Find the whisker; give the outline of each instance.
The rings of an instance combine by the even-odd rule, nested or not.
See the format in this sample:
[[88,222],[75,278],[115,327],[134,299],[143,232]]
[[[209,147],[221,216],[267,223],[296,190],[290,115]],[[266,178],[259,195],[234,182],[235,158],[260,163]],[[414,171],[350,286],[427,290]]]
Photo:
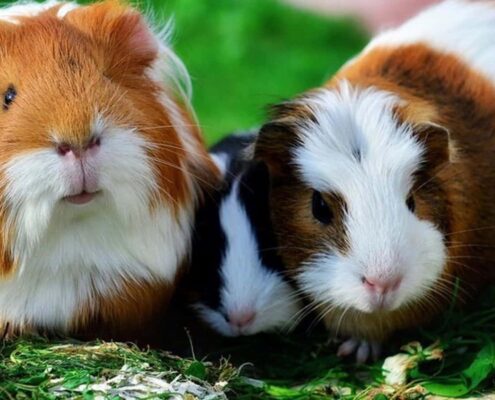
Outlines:
[[420,190],[434,179],[448,167],[452,164],[448,163],[441,168],[429,179],[425,182],[423,183],[417,188],[412,191],[413,193],[413,194]]
[[312,301],[310,303],[305,306],[293,316],[289,322],[293,321],[294,322],[290,325],[292,329],[293,328],[298,325],[298,324],[310,314],[316,310],[320,305],[318,302]]
[[448,246],[449,249],[463,248],[468,247],[489,248],[495,248],[495,246],[486,244],[464,244],[460,243],[462,244],[457,244],[452,246]]
[[336,330],[336,336],[340,335],[339,334],[340,328],[342,323],[344,319],[344,317],[351,308],[350,304],[349,306],[345,308],[339,319]]
[[174,164],[168,162],[164,160],[159,159],[155,157],[150,157],[150,159],[154,162],[160,163],[161,164],[178,170],[182,172],[187,176],[191,176],[197,180],[197,181],[201,182],[210,188],[214,190],[218,188],[209,182],[194,174],[190,171],[184,168]]
[[[184,147],[172,145],[167,143],[161,143],[159,144],[152,144],[148,147],[152,149],[154,148],[172,150],[178,150],[185,151]],[[212,157],[211,157],[210,153],[206,152],[204,153],[200,153],[195,151],[191,151],[190,149],[186,151],[188,152],[186,153],[191,154],[204,159],[208,161],[213,161]],[[236,174],[231,172],[232,171],[225,171],[225,175],[229,177],[230,178],[236,178],[237,176]]]
[[319,312],[317,313],[318,315],[316,316],[308,327],[307,331],[311,331],[312,330],[336,307],[334,305],[330,304],[330,305]]
[[167,128],[175,128],[179,126],[182,127],[189,127],[202,128],[202,126],[198,124],[169,124],[167,125],[163,124],[165,125],[146,126],[142,126],[138,125],[134,126],[140,131],[154,130],[158,129]]
[[448,259],[478,259],[486,261],[492,261],[490,260],[489,260],[485,257],[478,256],[472,255],[467,255],[465,256],[449,256]]
[[475,268],[464,263],[462,263],[456,260],[449,259],[448,261],[453,264],[461,266],[465,268],[474,273],[480,274],[479,273],[481,272]]
[[449,237],[449,236],[462,233],[475,232],[485,230],[490,230],[495,229],[495,225],[491,225],[493,226],[487,226],[476,228],[465,230],[457,231],[446,234],[445,237]]

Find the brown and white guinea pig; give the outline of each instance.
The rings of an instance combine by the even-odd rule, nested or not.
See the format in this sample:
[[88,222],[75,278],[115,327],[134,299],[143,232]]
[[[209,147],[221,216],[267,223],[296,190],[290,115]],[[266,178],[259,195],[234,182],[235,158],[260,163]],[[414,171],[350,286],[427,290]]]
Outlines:
[[256,134],[229,135],[210,150],[224,176],[223,188],[208,198],[203,206],[198,210],[193,243],[191,271],[189,276],[193,307],[203,321],[220,334],[227,336],[251,335],[256,333],[277,330],[287,330],[291,328],[300,308],[300,303],[293,288],[283,275],[283,269],[270,220],[268,192],[269,180],[267,168],[263,163],[254,162],[244,155],[246,150],[255,140]]
[[493,203],[495,190],[495,1],[470,2],[453,0],[441,3],[425,11],[397,29],[381,34],[324,86],[276,107],[271,121],[262,128],[256,147],[256,157],[267,162],[272,177],[271,204],[274,225],[279,243],[284,250],[281,255],[289,273],[319,311],[331,332],[354,337],[340,348],[341,355],[356,352],[361,361],[395,330],[415,326],[430,319],[453,300],[455,282],[459,279],[459,300],[466,300],[492,272],[490,263],[495,257],[495,210]]
[[90,334],[126,338],[143,331],[153,316],[164,308],[173,291],[176,274],[188,255],[194,210],[203,188],[220,175],[203,144],[179,81],[188,79],[183,66],[160,35],[156,35],[138,11],[113,0],[86,6],[53,2],[46,3],[25,3],[0,9],[0,85],[3,105],[0,111],[0,196],[2,204],[0,215],[0,325],[7,326],[12,334],[35,330]]

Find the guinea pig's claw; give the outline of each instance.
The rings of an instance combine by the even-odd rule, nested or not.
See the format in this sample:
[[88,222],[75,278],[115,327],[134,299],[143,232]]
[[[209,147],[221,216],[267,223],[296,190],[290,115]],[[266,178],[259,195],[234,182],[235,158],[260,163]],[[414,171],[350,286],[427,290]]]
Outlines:
[[356,355],[356,361],[358,364],[362,364],[366,362],[371,357],[373,361],[377,361],[381,353],[381,344],[379,343],[359,340],[355,338],[351,338],[343,342],[339,347],[337,351],[337,356],[341,357],[345,357],[353,354],[354,352]]
[[382,351],[382,344],[378,342],[372,342],[371,345],[372,360],[375,362],[380,358]]
[[345,357],[350,355],[353,354],[358,347],[360,343],[360,341],[356,339],[352,338],[343,342],[339,347],[337,351],[337,356],[340,357]]
[[370,355],[370,347],[371,347],[369,343],[365,341],[362,341],[359,346],[356,352],[356,362],[359,364],[364,364],[368,359]]

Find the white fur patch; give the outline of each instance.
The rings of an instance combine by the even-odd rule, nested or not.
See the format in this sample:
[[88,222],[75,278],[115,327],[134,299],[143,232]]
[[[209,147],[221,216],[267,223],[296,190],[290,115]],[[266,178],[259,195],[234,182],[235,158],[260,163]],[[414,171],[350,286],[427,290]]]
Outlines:
[[67,13],[81,6],[73,2],[69,2],[67,3],[56,0],[49,0],[41,3],[35,2],[20,2],[0,9],[0,21],[11,23],[17,25],[20,23],[19,18],[34,17],[51,8],[60,5],[62,5],[57,14],[57,18],[63,19]]
[[487,1],[446,0],[426,10],[396,29],[384,32],[371,41],[366,50],[370,50],[380,46],[393,46],[408,45],[416,43],[424,43],[438,51],[452,53],[469,64],[473,68],[482,73],[495,83],[495,1]]
[[[220,307],[218,311],[201,304],[196,307],[203,319],[219,332],[227,336],[249,335],[264,331],[270,331],[276,329],[288,328],[291,320],[296,314],[300,306],[299,301],[290,285],[277,273],[264,266],[259,256],[259,248],[247,214],[238,199],[238,190],[239,180],[234,183],[231,193],[225,198],[220,206],[220,222],[227,239],[227,249],[222,261],[220,268],[223,284],[220,290]],[[232,326],[225,320],[225,315],[249,312],[255,311],[256,315],[252,323],[241,329]]]
[[7,181],[5,196],[9,212],[8,224],[14,236],[12,252],[19,265],[12,279],[0,282],[0,319],[10,321],[14,324],[31,323],[37,326],[61,329],[67,328],[76,312],[85,304],[91,304],[91,298],[97,294],[107,296],[119,290],[124,280],[145,281],[172,281],[177,267],[185,255],[188,244],[190,228],[189,223],[190,210],[183,209],[177,221],[172,210],[162,206],[154,212],[150,212],[150,200],[157,190],[151,164],[146,155],[147,142],[133,129],[113,126],[110,121],[98,118],[93,131],[101,132],[101,147],[91,162],[99,173],[99,195],[87,205],[69,204],[61,198],[69,193],[70,183],[60,157],[54,149],[37,150],[15,157],[4,168]]
[[80,7],[78,4],[74,3],[64,3],[60,8],[57,13],[57,17],[61,19],[62,19],[70,12]]
[[356,89],[343,82],[337,90],[323,90],[304,100],[314,113],[317,123],[310,121],[303,123],[299,130],[301,145],[294,151],[294,160],[304,181],[315,190],[338,193],[346,202],[345,228],[350,247],[347,255],[339,254],[339,250],[330,248],[325,252],[316,255],[303,269],[298,279],[303,289],[317,301],[346,308],[353,307],[365,312],[372,310],[371,303],[362,281],[362,277],[369,276],[384,278],[403,277],[401,286],[386,304],[391,310],[422,296],[439,277],[445,262],[445,250],[441,233],[428,221],[419,220],[406,206],[406,200],[412,185],[412,174],[420,166],[423,149],[413,136],[411,128],[406,124],[401,125],[394,119],[392,107],[400,100],[392,94],[374,89]]

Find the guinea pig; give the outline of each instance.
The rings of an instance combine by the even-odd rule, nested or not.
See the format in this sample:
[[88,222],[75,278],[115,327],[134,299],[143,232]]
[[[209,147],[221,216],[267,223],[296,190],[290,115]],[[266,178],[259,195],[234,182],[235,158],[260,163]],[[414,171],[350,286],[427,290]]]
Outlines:
[[417,326],[428,321],[452,302],[465,303],[492,274],[490,262],[495,256],[495,214],[493,203],[495,190],[495,1],[475,2],[455,0],[441,3],[425,11],[398,28],[379,35],[355,58],[349,62],[325,85],[275,107],[272,118],[260,131],[254,157],[268,163],[271,179],[270,200],[274,227],[278,241],[284,250],[280,255],[288,273],[319,312],[330,332],[354,338],[342,345],[338,352],[343,355],[357,351],[358,361],[365,361],[393,331]]
[[194,294],[193,307],[204,322],[220,334],[227,336],[250,335],[261,332],[291,328],[300,306],[300,303],[293,288],[281,273],[283,269],[272,230],[268,205],[268,191],[269,181],[266,166],[262,163],[250,161],[245,155],[245,151],[255,140],[255,134],[229,136],[211,149],[212,157],[220,164],[218,168],[224,172],[224,184],[222,189],[206,200],[206,204],[198,210],[193,245],[191,277],[191,290]]
[[156,35],[139,11],[113,0],[86,6],[51,1],[46,3],[24,3],[0,9],[0,85],[3,105],[0,114],[0,306],[0,325],[9,327],[10,335],[39,331],[128,339],[145,332],[166,306],[173,291],[177,274],[188,256],[195,210],[203,192],[220,180],[219,171],[209,156],[193,118],[187,94],[187,75],[183,65],[167,44],[166,35]]

